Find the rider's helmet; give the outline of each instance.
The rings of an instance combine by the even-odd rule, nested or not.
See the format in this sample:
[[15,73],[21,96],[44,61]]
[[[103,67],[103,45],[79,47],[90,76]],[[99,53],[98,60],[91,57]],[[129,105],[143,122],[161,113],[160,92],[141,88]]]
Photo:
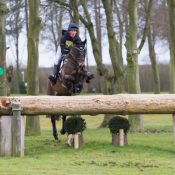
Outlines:
[[73,23],[70,23],[68,27],[68,31],[73,30],[74,30],[78,31],[78,27],[77,24]]

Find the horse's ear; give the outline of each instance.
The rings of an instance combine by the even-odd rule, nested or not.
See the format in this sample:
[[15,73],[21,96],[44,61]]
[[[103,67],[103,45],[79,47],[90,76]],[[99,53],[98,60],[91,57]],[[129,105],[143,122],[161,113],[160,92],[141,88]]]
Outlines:
[[82,42],[83,44],[84,46],[87,42],[87,39],[86,39]]

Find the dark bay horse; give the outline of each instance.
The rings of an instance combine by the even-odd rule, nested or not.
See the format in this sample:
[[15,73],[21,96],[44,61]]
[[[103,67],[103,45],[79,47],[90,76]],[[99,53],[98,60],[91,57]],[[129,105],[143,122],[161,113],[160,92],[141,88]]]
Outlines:
[[[58,77],[56,84],[54,86],[49,80],[48,82],[47,93],[48,95],[65,96],[69,96],[78,94],[82,91],[84,80],[88,83],[91,78],[93,78],[93,75],[89,76],[88,73],[85,68],[85,64],[86,46],[86,40],[81,43],[77,45],[73,45],[73,46],[70,51],[64,58],[63,64],[59,74]],[[58,134],[56,126],[56,119],[58,115],[52,115],[51,118],[54,139],[57,141],[58,139]],[[62,117],[62,125],[61,134],[65,134],[65,123],[66,117],[64,114]]]

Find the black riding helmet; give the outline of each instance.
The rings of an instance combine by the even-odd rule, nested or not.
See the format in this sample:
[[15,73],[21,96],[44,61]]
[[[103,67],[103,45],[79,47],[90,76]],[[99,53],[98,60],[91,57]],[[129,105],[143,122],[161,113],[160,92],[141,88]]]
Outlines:
[[78,32],[78,28],[77,24],[73,23],[70,23],[68,27],[68,31],[71,30],[77,30]]

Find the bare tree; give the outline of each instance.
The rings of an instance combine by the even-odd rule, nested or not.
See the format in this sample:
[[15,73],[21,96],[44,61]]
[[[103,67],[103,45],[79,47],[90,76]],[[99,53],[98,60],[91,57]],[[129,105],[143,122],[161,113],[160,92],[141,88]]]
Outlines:
[[43,23],[43,27],[41,31],[41,38],[44,42],[45,40],[49,41],[48,47],[56,52],[57,52],[58,47],[60,43],[60,41],[62,34],[62,22],[64,13],[64,9],[59,7],[53,3],[54,4],[45,4],[41,6],[41,11],[43,18],[44,16]]
[[120,55],[119,62],[120,60],[120,64],[123,68],[123,58],[122,51],[123,43],[124,27],[124,13],[126,13],[126,10],[124,8],[125,4],[123,4],[127,1],[122,1],[122,2],[114,0],[113,0],[114,6],[114,12],[115,12],[117,16],[117,20],[116,20],[118,24],[119,32],[118,31],[119,35],[119,49],[120,53],[119,57]]
[[[128,5],[129,23],[128,28],[126,36],[126,41],[125,45],[127,49],[127,53],[128,73],[128,92],[131,93],[140,93],[139,73],[138,60],[137,40],[137,11],[136,0],[130,0],[128,1]],[[131,125],[131,130],[134,131],[142,131],[143,129],[143,120],[141,116],[137,115],[132,115],[128,117]]]
[[26,23],[25,21],[26,28],[27,38],[28,36],[28,32],[29,34],[28,29],[28,0],[25,0],[24,4],[25,10],[25,19]]
[[103,6],[105,10],[106,18],[106,25],[108,33],[109,49],[110,56],[112,64],[115,77],[117,80],[118,84],[118,92],[123,92],[124,90],[124,82],[123,65],[121,63],[120,58],[121,60],[120,54],[121,56],[120,49],[120,45],[117,40],[115,34],[113,24],[113,5],[112,1],[108,1],[102,0]]
[[[2,96],[7,95],[7,85],[5,72],[6,66],[6,47],[5,30],[5,20],[7,12],[8,11],[6,5],[6,1],[1,1],[0,4],[0,66],[2,73],[2,75],[0,75],[0,95]],[[4,74],[3,72],[4,70]]]
[[148,38],[149,54],[151,62],[152,69],[154,80],[154,92],[155,94],[159,94],[160,92],[160,81],[158,67],[156,58],[155,47],[155,32],[151,25],[150,24],[148,31],[148,35],[147,33]]
[[[101,63],[102,61],[102,32],[101,17],[101,0],[95,0],[93,1],[94,3],[95,19],[96,29],[96,35],[99,46],[100,52]],[[98,73],[97,75],[98,77],[97,81],[98,79],[98,86],[99,92],[102,92],[102,75],[101,77]]]
[[24,7],[24,1],[18,0],[11,0],[8,2],[9,14],[7,20],[7,26],[6,31],[9,36],[9,38],[12,38],[14,43],[15,48],[16,66],[15,76],[16,86],[16,93],[19,93],[21,80],[20,60],[19,43],[19,38],[22,31],[24,20],[24,16],[22,15]]
[[71,13],[72,22],[77,23],[75,24],[79,25],[79,13],[77,13],[78,9],[78,1],[76,0],[70,0],[69,3],[70,8],[71,6],[70,11],[71,12],[70,15]]
[[[41,27],[41,20],[39,17],[40,0],[28,0],[29,12],[29,24],[28,43],[28,55],[27,74],[27,94],[30,95],[37,95],[39,94],[39,90],[38,71],[38,65],[39,55],[38,51],[39,39],[39,35]],[[40,129],[39,116],[35,117],[30,117],[28,116],[26,120],[26,135],[39,135],[40,133]]]
[[175,1],[173,0],[167,0],[168,7],[168,11],[169,33],[169,40],[170,56],[170,93],[175,93],[175,37],[174,33],[175,29],[175,21],[174,17],[175,11]]

